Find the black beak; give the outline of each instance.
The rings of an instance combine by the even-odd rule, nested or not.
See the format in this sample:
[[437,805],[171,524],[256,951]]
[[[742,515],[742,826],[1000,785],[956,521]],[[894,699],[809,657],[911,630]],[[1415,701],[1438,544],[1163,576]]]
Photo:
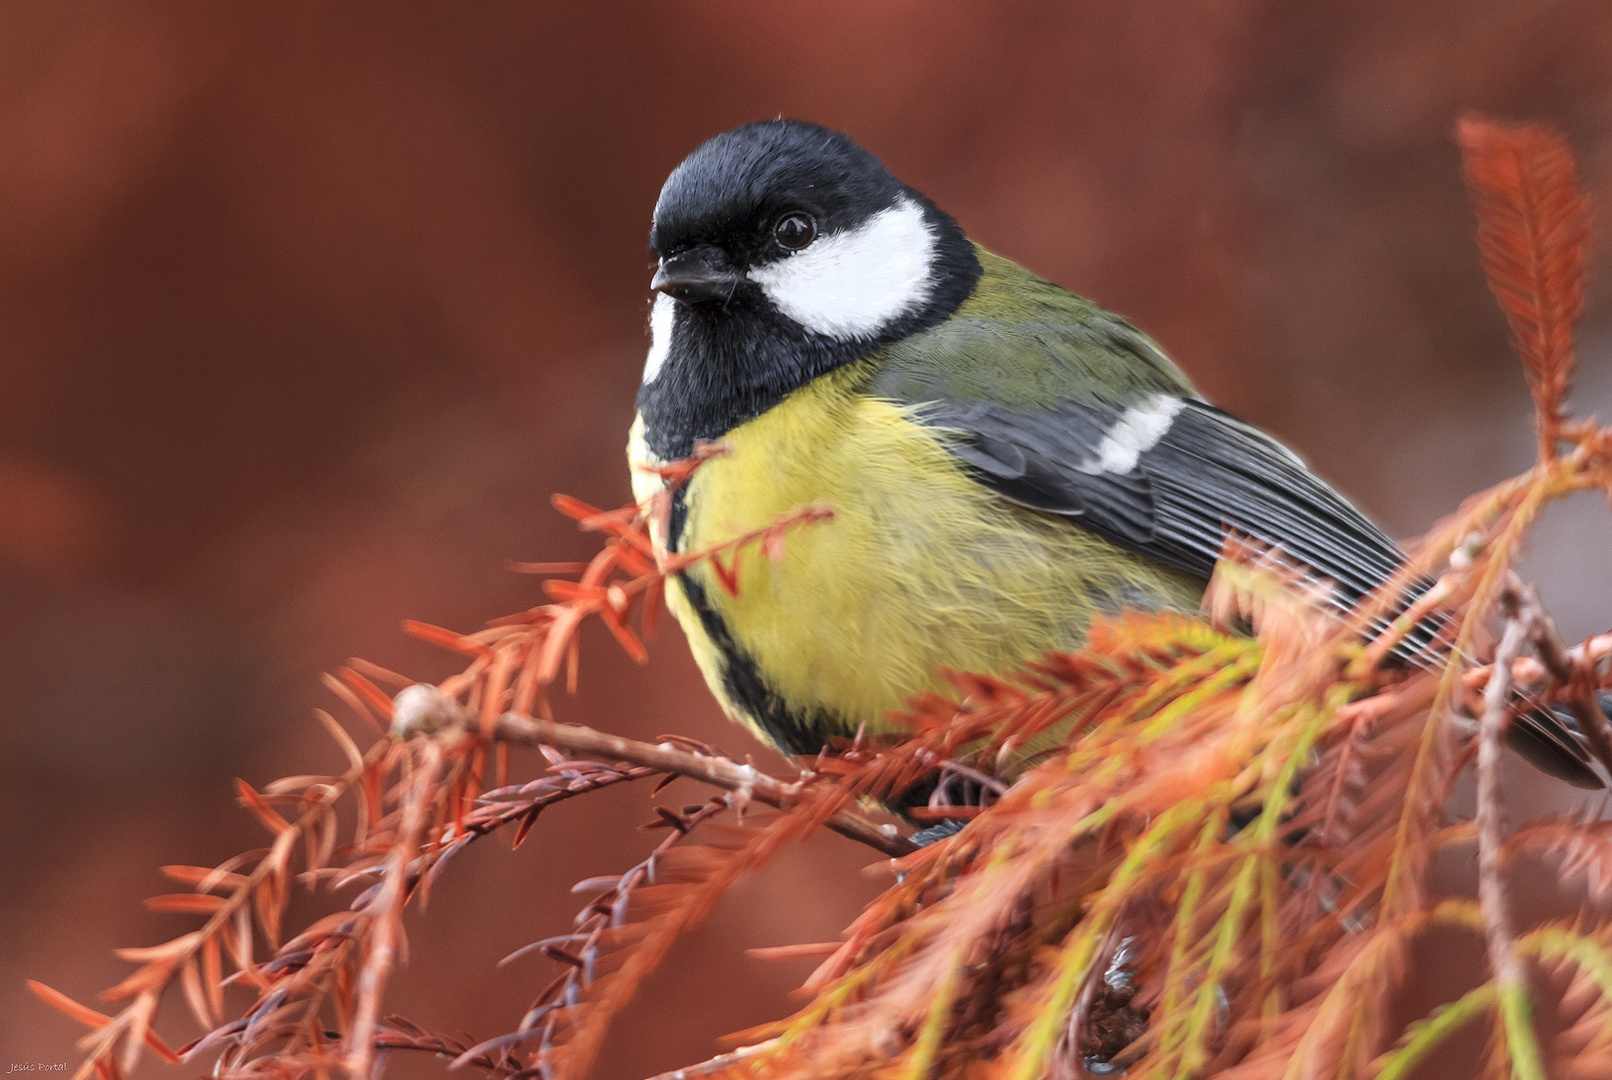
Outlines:
[[744,277],[731,268],[727,254],[717,247],[699,246],[661,260],[659,267],[651,283],[652,290],[664,293],[679,301],[689,303],[730,298]]

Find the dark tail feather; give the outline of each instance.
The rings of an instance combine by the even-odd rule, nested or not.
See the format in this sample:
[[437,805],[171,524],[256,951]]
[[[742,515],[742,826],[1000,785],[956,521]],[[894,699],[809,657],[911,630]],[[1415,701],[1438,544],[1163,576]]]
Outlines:
[[[1609,787],[1609,778],[1597,765],[1578,722],[1566,709],[1559,706],[1540,706],[1519,711],[1507,730],[1507,744],[1543,773],[1582,789],[1599,790]],[[1392,664],[1430,668],[1443,663],[1448,650],[1449,614],[1435,610],[1409,632],[1389,656]],[[1383,625],[1404,611],[1434,583],[1424,578],[1411,588]],[[1598,701],[1603,712],[1612,718],[1612,694],[1601,694]]]
[[[1546,774],[1583,789],[1598,790],[1608,786],[1607,778],[1596,768],[1577,721],[1568,711],[1560,707],[1532,709],[1518,714],[1508,731],[1508,744],[1532,764]],[[1602,694],[1598,701],[1603,712],[1612,717],[1612,694]]]

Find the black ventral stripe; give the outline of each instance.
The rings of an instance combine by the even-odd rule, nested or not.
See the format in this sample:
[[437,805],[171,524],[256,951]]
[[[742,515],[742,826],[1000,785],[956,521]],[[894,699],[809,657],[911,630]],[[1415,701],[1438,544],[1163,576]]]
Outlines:
[[[703,586],[688,571],[675,575],[674,581],[700,620],[701,626],[721,657],[724,688],[731,700],[754,720],[776,746],[790,754],[814,756],[823,748],[826,732],[846,730],[848,724],[822,710],[793,710],[766,682],[753,658],[735,641],[729,627],[710,602]],[[687,518],[686,486],[675,492],[668,515],[668,551],[680,552]]]
[[823,750],[827,733],[846,730],[847,723],[824,710],[794,710],[768,685],[752,657],[736,643],[726,623],[710,604],[704,588],[687,572],[677,575],[676,582],[700,620],[703,629],[721,656],[723,685],[730,699],[753,720],[773,743],[788,754],[812,756]]

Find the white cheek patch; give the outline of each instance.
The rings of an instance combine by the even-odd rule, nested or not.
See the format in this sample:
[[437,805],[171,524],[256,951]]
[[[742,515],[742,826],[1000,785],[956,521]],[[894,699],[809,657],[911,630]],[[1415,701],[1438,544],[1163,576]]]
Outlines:
[[1167,394],[1154,394],[1143,404],[1130,407],[1104,435],[1095,456],[1081,465],[1079,470],[1089,475],[1104,473],[1127,475],[1135,469],[1141,455],[1157,444],[1169,430],[1175,417],[1185,405],[1184,399]]
[[920,206],[905,198],[895,206],[880,212],[859,227],[820,238],[799,253],[750,271],[749,276],[782,313],[810,331],[842,340],[870,336],[927,302],[933,290],[931,263],[936,241]]
[[650,317],[651,343],[644,370],[642,382],[647,385],[657,378],[669,354],[674,328],[675,301],[665,294],[658,294],[654,302]]

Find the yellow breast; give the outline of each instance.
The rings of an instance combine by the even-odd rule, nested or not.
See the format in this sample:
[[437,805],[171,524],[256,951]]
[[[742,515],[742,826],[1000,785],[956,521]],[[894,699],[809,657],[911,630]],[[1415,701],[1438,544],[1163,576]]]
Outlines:
[[[669,606],[683,626],[706,679],[731,716],[787,749],[810,754],[823,744],[824,728],[843,735],[866,723],[872,731],[915,692],[939,686],[939,667],[996,673],[1052,650],[1079,646],[1092,615],[1126,606],[1194,608],[1202,591],[1202,581],[1149,560],[1117,559],[1115,546],[1070,521],[1011,505],[963,473],[936,430],[913,423],[900,406],[861,395],[869,368],[861,363],[824,376],[724,437],[731,451],[700,466],[685,495],[686,517],[675,548],[692,552],[765,525],[802,504],[824,499],[834,510],[833,520],[792,531],[779,559],[749,549],[740,560],[737,595],[729,595],[708,565],[688,571],[690,589],[668,589]],[[654,476],[635,468],[635,489],[642,498],[659,483]],[[640,466],[647,458],[635,425],[630,454]]]

